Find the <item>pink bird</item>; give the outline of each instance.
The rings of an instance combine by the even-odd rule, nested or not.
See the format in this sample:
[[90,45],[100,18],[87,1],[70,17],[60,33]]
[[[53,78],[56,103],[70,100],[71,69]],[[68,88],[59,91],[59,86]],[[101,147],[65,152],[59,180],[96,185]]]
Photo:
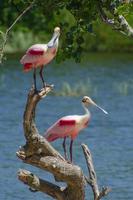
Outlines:
[[69,150],[70,154],[70,160],[72,163],[72,148],[74,139],[76,138],[80,131],[88,126],[90,119],[91,115],[89,109],[88,111],[88,107],[91,105],[93,105],[95,106],[101,110],[106,114],[108,114],[108,113],[94,102],[90,97],[86,96],[84,96],[82,100],[82,104],[85,111],[85,114],[83,115],[75,115],[65,116],[61,118],[50,127],[46,132],[44,136],[49,142],[51,142],[59,138],[64,138],[63,143],[63,147],[64,151],[65,159],[67,159],[66,146],[66,138],[69,137],[71,138],[70,146]]
[[60,33],[60,28],[58,27],[57,26],[54,30],[54,32],[51,40],[46,44],[36,44],[32,46],[27,50],[25,55],[24,55],[20,61],[24,66],[24,71],[27,72],[31,70],[32,69],[34,69],[34,71],[33,75],[35,91],[37,91],[36,82],[36,68],[40,67],[40,76],[43,83],[43,87],[45,87],[45,82],[42,74],[44,65],[48,64],[56,55],[58,48],[59,39]]

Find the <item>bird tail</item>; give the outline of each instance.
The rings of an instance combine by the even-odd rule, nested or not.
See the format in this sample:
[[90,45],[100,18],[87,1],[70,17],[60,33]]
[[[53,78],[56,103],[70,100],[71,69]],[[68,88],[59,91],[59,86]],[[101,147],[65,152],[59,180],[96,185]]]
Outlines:
[[46,134],[45,136],[44,134],[44,138],[49,142],[52,142],[60,137],[56,134]]
[[32,68],[32,63],[25,63],[24,66],[23,70],[25,71],[23,72],[27,72],[31,70]]

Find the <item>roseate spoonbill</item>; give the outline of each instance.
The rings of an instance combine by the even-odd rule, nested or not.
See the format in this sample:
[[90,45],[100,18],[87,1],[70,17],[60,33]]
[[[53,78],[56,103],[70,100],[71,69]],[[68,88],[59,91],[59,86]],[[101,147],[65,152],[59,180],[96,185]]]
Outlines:
[[25,55],[21,58],[20,62],[24,65],[24,71],[27,72],[31,70],[32,69],[34,69],[34,71],[33,75],[35,91],[37,91],[36,82],[36,68],[39,67],[41,68],[39,73],[42,81],[43,83],[43,87],[45,87],[45,82],[42,74],[44,65],[48,64],[55,56],[57,52],[58,48],[59,39],[60,33],[60,28],[58,27],[57,26],[54,30],[54,32],[51,40],[46,44],[37,44],[33,45],[27,50]]
[[46,132],[44,136],[49,142],[51,142],[59,138],[64,138],[62,146],[63,146],[64,151],[65,159],[67,159],[66,146],[66,139],[67,137],[71,137],[70,148],[69,147],[70,155],[70,159],[72,163],[72,150],[73,142],[74,140],[81,130],[87,127],[90,120],[91,115],[89,109],[88,111],[88,107],[91,105],[93,105],[95,106],[101,110],[106,114],[108,114],[107,111],[106,111],[95,103],[90,97],[86,96],[84,96],[82,100],[82,104],[85,111],[85,114],[83,115],[75,115],[65,116],[61,118],[50,127]]

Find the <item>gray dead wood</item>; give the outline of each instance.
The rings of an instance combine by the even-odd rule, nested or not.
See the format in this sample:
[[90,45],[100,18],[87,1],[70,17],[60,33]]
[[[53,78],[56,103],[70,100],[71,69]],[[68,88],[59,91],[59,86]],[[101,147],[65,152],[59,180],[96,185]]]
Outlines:
[[[26,140],[26,144],[22,147],[21,147],[17,153],[17,156],[26,163],[40,168],[49,172],[53,174],[56,180],[65,182],[68,186],[63,189],[56,185],[40,179],[36,176],[31,173],[24,170],[20,170],[18,174],[19,179],[26,184],[35,189],[46,193],[56,199],[61,200],[84,200],[85,194],[85,179],[81,168],[75,165],[70,164],[62,157],[60,153],[56,151],[46,139],[40,135],[36,126],[35,121],[35,115],[36,107],[37,103],[51,91],[52,87],[47,87],[46,90],[42,89],[38,94],[35,95],[33,87],[29,92],[27,101],[24,114],[23,126],[24,128],[24,133]],[[26,181],[25,179],[26,176]]]
[[[65,187],[61,187],[40,178],[28,171],[23,169],[19,170],[18,175],[19,180],[29,186],[31,191],[40,191],[45,193],[58,200],[85,200],[85,186],[86,182],[85,177],[81,168],[73,164],[68,163],[60,153],[54,149],[48,141],[42,136],[39,133],[35,123],[36,109],[37,103],[43,98],[52,90],[53,86],[50,87],[46,87],[46,89],[42,89],[38,94],[34,93],[34,88],[31,89],[28,95],[27,101],[24,113],[23,120],[24,136],[25,134],[26,144],[18,150],[17,155],[23,162],[34,166],[46,171],[50,172],[54,177],[56,181],[66,182],[67,186]],[[103,189],[101,193],[99,191],[96,179],[96,174],[93,178],[91,174],[95,172],[93,166],[92,159],[90,159],[89,164],[87,163],[88,169],[91,171],[89,180],[92,180],[88,183],[92,186],[93,181],[93,185],[92,189],[94,194],[94,200],[98,200],[105,196],[108,190]],[[86,159],[88,157],[85,152],[85,145],[82,145]]]
[[88,145],[82,144],[82,148],[84,153],[87,165],[89,173],[89,178],[87,180],[92,189],[94,197],[94,200],[99,200],[103,197],[107,195],[111,190],[111,189],[107,187],[103,187],[101,191],[99,191],[99,187],[98,186],[96,172],[95,172],[92,158],[91,153],[88,147],[86,146]]
[[30,188],[34,188],[34,190],[32,189],[31,191],[40,191],[49,195],[53,197],[54,198],[61,200],[63,200],[65,197],[63,192],[64,188],[60,188],[60,187],[54,184],[47,181],[41,179],[37,177],[37,176],[26,170],[23,170],[23,169],[18,172],[18,176],[19,180],[30,186]]

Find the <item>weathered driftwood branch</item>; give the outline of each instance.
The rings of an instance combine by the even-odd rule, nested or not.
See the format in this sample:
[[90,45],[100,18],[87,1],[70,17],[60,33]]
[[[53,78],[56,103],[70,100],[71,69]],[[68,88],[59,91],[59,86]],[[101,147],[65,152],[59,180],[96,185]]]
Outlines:
[[[34,93],[34,89],[33,87],[29,93],[25,110],[24,115],[24,119],[23,124],[26,141],[26,145],[21,148],[20,149],[17,153],[17,156],[25,162],[25,163],[33,165],[40,168],[48,171],[53,174],[56,180],[66,182],[68,186],[62,191],[60,187],[59,191],[58,195],[58,190],[56,190],[56,195],[52,194],[51,196],[55,196],[55,198],[60,199],[68,200],[67,199],[71,200],[75,199],[80,200],[84,200],[84,187],[85,181],[83,173],[80,167],[67,163],[67,161],[49,144],[45,138],[40,135],[36,127],[35,122],[35,112],[37,103],[51,91],[52,87],[48,87],[45,89],[43,89],[37,94]],[[19,179],[24,182],[25,182],[23,178],[24,173],[21,170],[19,173],[20,176],[21,173],[21,180],[19,176]],[[32,185],[33,189],[38,189],[33,185]],[[27,185],[31,186],[28,181],[27,180]],[[47,189],[44,184],[45,190],[44,188],[45,192]],[[29,176],[31,177],[32,176],[28,174],[28,178]],[[48,191],[44,193],[49,193],[49,191]],[[49,187],[51,186],[49,183]],[[63,198],[61,197],[59,196],[63,196]],[[51,191],[53,188],[52,186]]]
[[60,188],[60,187],[54,184],[47,181],[41,179],[37,177],[37,176],[26,170],[21,170],[18,172],[18,176],[19,180],[20,180],[26,184],[30,186],[30,187],[35,189],[35,191],[40,191],[45,193],[53,197],[54,198],[61,200],[63,200],[65,197],[63,192],[64,188]]
[[49,144],[45,138],[40,135],[37,128],[36,129],[35,120],[35,112],[37,103],[49,93],[53,87],[54,86],[49,87],[45,88],[47,89],[43,89],[37,94],[34,93],[34,88],[31,89],[29,93],[27,102],[24,114],[24,118],[23,122],[24,132],[27,143],[22,150],[22,154],[24,149],[27,157],[32,155],[36,153],[36,154],[41,153],[41,155],[46,156],[52,156],[59,157],[63,160],[65,159]]
[[[38,167],[51,173],[56,177],[58,177],[58,180],[65,182],[66,182],[71,185],[75,181],[76,186],[77,184],[80,179],[80,178],[82,175],[80,167],[79,167],[75,165],[70,164],[65,161],[65,162],[60,159],[57,158],[52,156],[46,156],[44,157],[36,155],[32,155],[34,156],[29,157],[24,160],[25,163],[30,164],[34,166]],[[21,158],[21,157],[22,156],[18,157]]]
[[[85,200],[85,177],[80,167],[69,163],[62,157],[60,153],[56,151],[46,139],[40,135],[36,126],[35,121],[36,107],[38,102],[50,92],[53,86],[49,87],[46,87],[46,89],[42,89],[38,94],[34,92],[34,88],[31,89],[29,93],[25,109],[23,122],[24,132],[26,140],[26,144],[22,147],[21,147],[17,153],[17,156],[24,162],[31,165],[35,166],[52,173],[56,181],[62,181],[68,184],[63,188],[47,181],[40,179],[34,175],[30,172],[25,170],[20,170],[18,173],[18,178],[24,183],[28,185],[36,191],[40,191],[45,193],[49,195],[58,200]],[[88,155],[88,151],[86,146],[82,145],[86,159],[87,159],[88,168],[90,171],[90,181],[89,183],[92,187],[94,195],[94,200],[98,200],[102,198],[107,192],[106,188],[100,192],[99,191],[96,179],[96,177],[91,157],[89,157],[91,154]]]
[[110,188],[106,187],[103,187],[101,191],[99,191],[99,187],[98,186],[96,174],[94,168],[93,162],[90,150],[88,149],[87,145],[83,144],[82,143],[82,148],[85,156],[88,169],[89,173],[89,175],[88,182],[91,187],[92,187],[94,198],[94,200],[99,200],[110,192]]

